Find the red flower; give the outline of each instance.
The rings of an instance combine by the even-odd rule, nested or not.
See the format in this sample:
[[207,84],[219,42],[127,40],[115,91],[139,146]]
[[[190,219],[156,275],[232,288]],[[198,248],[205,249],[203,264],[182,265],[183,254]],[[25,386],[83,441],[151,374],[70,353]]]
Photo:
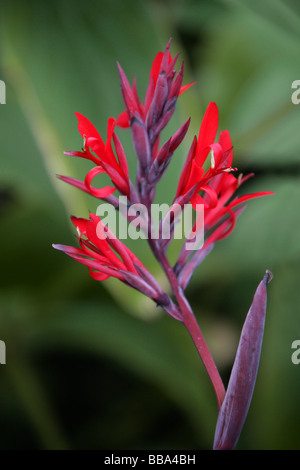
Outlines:
[[[109,118],[107,125],[107,139],[105,143],[94,126],[86,117],[79,113],[75,113],[78,120],[78,128],[81,135],[84,140],[83,148],[81,152],[65,152],[66,155],[81,157],[90,160],[97,165],[87,173],[84,182],[69,177],[61,176],[57,176],[62,180],[87,192],[98,198],[103,198],[109,196],[117,189],[124,195],[130,198],[130,185],[128,167],[124,150],[120,141],[114,131],[116,122],[114,118]],[[111,179],[115,187],[108,186],[98,189],[91,185],[92,180],[100,173],[106,173]],[[112,139],[114,143],[116,154],[114,152],[111,144]]]
[[[226,237],[234,228],[236,217],[234,210],[237,206],[250,199],[266,195],[273,194],[272,192],[264,191],[238,197],[229,202],[231,198],[240,185],[253,175],[241,176],[235,177],[231,172],[237,170],[232,165],[233,155],[232,144],[229,133],[227,130],[220,133],[218,142],[215,142],[218,126],[218,109],[215,103],[211,102],[208,106],[199,131],[198,140],[195,136],[180,178],[175,199],[176,200],[189,192],[191,193],[190,201],[195,208],[197,204],[204,204],[204,214],[205,232],[214,229],[206,241],[204,247],[216,241]],[[210,166],[206,172],[203,166],[210,152],[211,158]],[[227,215],[229,217],[216,227]]]
[[121,82],[122,92],[126,108],[118,117],[116,122],[119,127],[130,128],[131,120],[134,116],[145,123],[148,118],[148,127],[150,127],[150,122],[153,118],[152,114],[157,114],[168,101],[171,109],[171,101],[175,102],[178,96],[194,84],[195,82],[182,86],[183,72],[183,63],[177,75],[174,80],[175,72],[174,67],[178,57],[178,53],[173,59],[169,51],[170,40],[164,52],[157,52],[151,68],[148,86],[146,92],[144,103],[140,100],[137,91],[135,78],[131,87],[125,74],[118,63]]
[[[221,173],[235,170],[231,167],[232,159],[232,145],[228,131],[221,133],[218,144],[215,142],[218,126],[218,109],[216,104],[211,101],[208,106],[202,121],[199,132],[198,139],[195,137],[186,160],[179,182],[176,195],[176,198],[183,195],[188,192],[191,188],[195,186],[195,190],[194,195],[190,201],[194,204],[200,200],[198,193],[201,190],[205,192],[212,198],[215,204],[214,195],[207,183],[214,177]],[[211,150],[211,164],[209,169],[205,172],[203,166]]]
[[103,281],[110,277],[114,277],[133,287],[162,305],[169,302],[169,300],[153,277],[140,261],[106,226],[102,224],[101,218],[94,214],[90,214],[90,219],[79,218],[72,215],[71,219],[77,230],[80,248],[57,244],[52,245],[54,248],[64,252],[73,259],[87,266],[91,277],[98,281]]
[[[80,248],[62,245],[54,245],[55,248],[65,252],[72,258],[89,267],[91,277],[97,280],[105,280],[112,276],[124,280],[123,276],[120,274],[120,270],[127,270],[136,273],[132,259],[132,255],[116,238],[111,236],[111,232],[106,228],[105,230],[99,217],[90,213],[90,219],[79,218],[72,215],[71,219],[77,230]],[[118,254],[122,253],[121,260],[111,248],[115,248]]]

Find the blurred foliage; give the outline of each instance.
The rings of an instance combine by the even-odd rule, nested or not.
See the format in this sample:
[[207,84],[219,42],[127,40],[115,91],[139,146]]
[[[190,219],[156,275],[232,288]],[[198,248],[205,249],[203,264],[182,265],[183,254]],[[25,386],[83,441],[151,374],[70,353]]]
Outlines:
[[[203,0],[135,1],[131,0],[79,1],[56,0],[52,2],[1,0],[0,77],[6,84],[6,104],[0,107],[0,214],[1,236],[0,337],[7,344],[7,364],[0,369],[1,449],[89,449],[204,449],[211,448],[217,411],[213,391],[190,339],[180,324],[164,316],[141,296],[113,281],[97,283],[89,278],[86,269],[52,249],[51,243],[74,243],[73,233],[68,218],[71,213],[82,216],[97,209],[97,201],[55,179],[56,173],[82,178],[89,164],[63,155],[63,150],[79,150],[82,144],[76,125],[75,110],[86,115],[105,136],[107,117],[118,115],[123,109],[116,66],[118,59],[131,81],[136,74],[140,94],[144,93],[152,60],[172,36],[172,52],[180,51],[185,63],[185,84],[194,79],[198,83],[181,97],[173,122],[167,129],[168,135],[191,115],[192,121],[188,135],[175,156],[158,195],[158,201],[170,201],[192,136],[198,131],[202,116],[209,101],[216,101],[220,110],[220,129],[230,129],[234,145],[236,164],[242,173],[253,172],[257,175],[241,191],[273,190],[274,196],[249,202],[232,235],[218,244],[196,273],[188,290],[188,296],[226,383],[230,371],[241,327],[256,287],[267,267],[274,273],[274,279],[269,287],[269,301],[262,357],[255,394],[238,449],[298,449],[300,367],[291,363],[291,342],[300,337],[300,306],[299,289],[300,267],[300,188],[300,107],[291,103],[291,83],[299,77],[300,8],[297,0]],[[144,243],[128,244],[158,276],[162,276]],[[127,131],[120,130],[119,135],[125,145],[132,174],[135,168],[135,160]]]

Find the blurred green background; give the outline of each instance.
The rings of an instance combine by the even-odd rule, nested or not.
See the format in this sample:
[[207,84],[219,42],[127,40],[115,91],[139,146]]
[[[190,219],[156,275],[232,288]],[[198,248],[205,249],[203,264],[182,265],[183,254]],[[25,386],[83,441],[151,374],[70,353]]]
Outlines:
[[[0,79],[6,82],[6,104],[0,107],[0,222],[1,240],[0,339],[6,342],[7,364],[0,367],[0,449],[210,449],[212,445],[217,413],[214,392],[188,335],[181,324],[167,317],[142,297],[114,280],[98,283],[90,278],[86,269],[52,248],[51,243],[74,244],[74,234],[68,215],[86,216],[97,208],[97,201],[55,179],[58,173],[82,179],[90,167],[89,163],[64,156],[63,150],[80,150],[82,143],[74,111],[86,115],[105,137],[107,117],[118,115],[123,109],[116,64],[118,59],[131,81],[136,74],[140,95],[144,95],[151,63],[158,50],[162,50],[172,36],[171,54],[178,52],[185,63],[185,83],[196,80],[197,84],[180,98],[173,120],[165,131],[168,136],[191,115],[192,121],[187,137],[176,153],[158,195],[159,202],[170,201],[191,139],[198,129],[208,101],[216,101],[220,111],[220,129],[230,129],[235,151],[235,163],[242,173],[255,171],[256,177],[248,181],[242,191],[272,190],[275,196],[250,201],[231,236],[218,244],[196,273],[187,293],[226,384],[227,383],[241,328],[256,288],[268,267],[275,275],[268,292],[268,308],[261,362],[253,401],[238,445],[238,449],[299,449],[300,389],[300,367],[291,362],[291,343],[300,337],[300,214],[300,107],[291,103],[292,81],[300,79],[300,9],[298,0],[197,0],[141,1],[131,0],[26,2],[2,0],[0,16]],[[128,244],[160,280],[161,274],[144,243]],[[124,143],[133,175],[135,159],[127,132],[119,129],[118,134]]]

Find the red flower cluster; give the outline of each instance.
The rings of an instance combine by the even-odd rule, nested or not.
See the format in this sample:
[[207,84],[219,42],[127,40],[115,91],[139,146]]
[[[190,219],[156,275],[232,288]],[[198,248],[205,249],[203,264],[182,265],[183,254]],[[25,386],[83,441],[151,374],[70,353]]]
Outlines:
[[149,81],[145,97],[144,103],[140,100],[137,90],[136,80],[134,79],[132,87],[130,86],[129,82],[120,65],[118,64],[123,96],[126,108],[117,118],[117,125],[124,128],[129,128],[131,124],[131,120],[135,118],[141,121],[146,122],[149,129],[152,125],[154,120],[158,118],[162,113],[162,104],[168,103],[169,109],[166,111],[171,111],[172,107],[178,96],[194,84],[194,82],[182,87],[183,71],[183,63],[174,81],[175,72],[174,67],[178,58],[178,53],[173,60],[169,50],[170,42],[169,42],[164,53],[162,52],[157,53],[152,65],[149,77]]
[[[107,139],[105,143],[95,127],[86,117],[79,113],[75,113],[78,120],[78,128],[84,142],[83,151],[65,152],[66,155],[81,157],[89,160],[98,165],[90,170],[86,176],[84,182],[82,182],[76,179],[59,175],[60,179],[81,189],[96,197],[101,199],[111,195],[117,188],[121,194],[130,198],[130,181],[127,161],[123,147],[119,139],[114,131],[116,123],[114,118],[109,118],[107,125]],[[109,176],[115,187],[108,186],[98,189],[91,185],[91,183],[95,176],[104,172]],[[116,156],[112,147],[112,139],[114,144]]]

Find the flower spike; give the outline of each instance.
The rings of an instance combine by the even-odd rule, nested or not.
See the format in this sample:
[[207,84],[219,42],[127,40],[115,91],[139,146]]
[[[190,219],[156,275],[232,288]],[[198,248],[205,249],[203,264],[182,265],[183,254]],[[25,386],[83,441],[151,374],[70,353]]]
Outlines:
[[[177,73],[175,69],[179,54],[172,57],[170,50],[171,39],[164,50],[156,54],[151,67],[144,101],[139,98],[135,76],[131,85],[122,67],[117,64],[125,110],[116,119],[109,117],[107,123],[106,139],[102,137],[94,125],[83,114],[75,113],[78,120],[78,129],[83,141],[82,151],[65,152],[66,155],[83,158],[94,164],[82,181],[71,177],[58,175],[59,179],[109,204],[125,218],[128,224],[148,239],[149,247],[162,269],[169,284],[170,294],[164,291],[160,283],[135,255],[102,221],[99,216],[90,212],[89,219],[72,216],[71,219],[76,229],[79,246],[56,245],[52,246],[88,268],[90,276],[97,281],[104,281],[113,277],[151,299],[169,315],[183,324],[192,339],[210,380],[217,399],[218,413],[213,449],[231,449],[235,448],[249,408],[254,388],[262,344],[267,300],[266,287],[272,277],[268,270],[258,287],[244,324],[227,391],[203,334],[185,293],[194,272],[213,249],[216,242],[228,236],[234,228],[238,217],[246,206],[247,201],[274,193],[265,191],[241,195],[237,195],[238,188],[254,175],[235,175],[236,169],[233,165],[233,146],[228,130],[220,131],[218,138],[219,112],[216,103],[210,101],[197,134],[192,140],[171,204],[156,225],[152,211],[157,184],[165,174],[174,153],[187,135],[190,118],[162,143],[161,134],[174,114],[178,97],[194,83],[183,85],[184,65],[183,60]],[[134,185],[130,178],[125,150],[115,131],[117,127],[130,128],[133,147],[137,158],[137,167]],[[183,212],[190,214],[189,236],[185,232],[187,227],[184,219],[184,238],[179,256],[173,267],[167,255],[168,246],[177,235],[175,228],[182,219]],[[112,186],[96,187],[93,179],[105,173],[112,182]],[[187,205],[191,211],[184,212]]]

